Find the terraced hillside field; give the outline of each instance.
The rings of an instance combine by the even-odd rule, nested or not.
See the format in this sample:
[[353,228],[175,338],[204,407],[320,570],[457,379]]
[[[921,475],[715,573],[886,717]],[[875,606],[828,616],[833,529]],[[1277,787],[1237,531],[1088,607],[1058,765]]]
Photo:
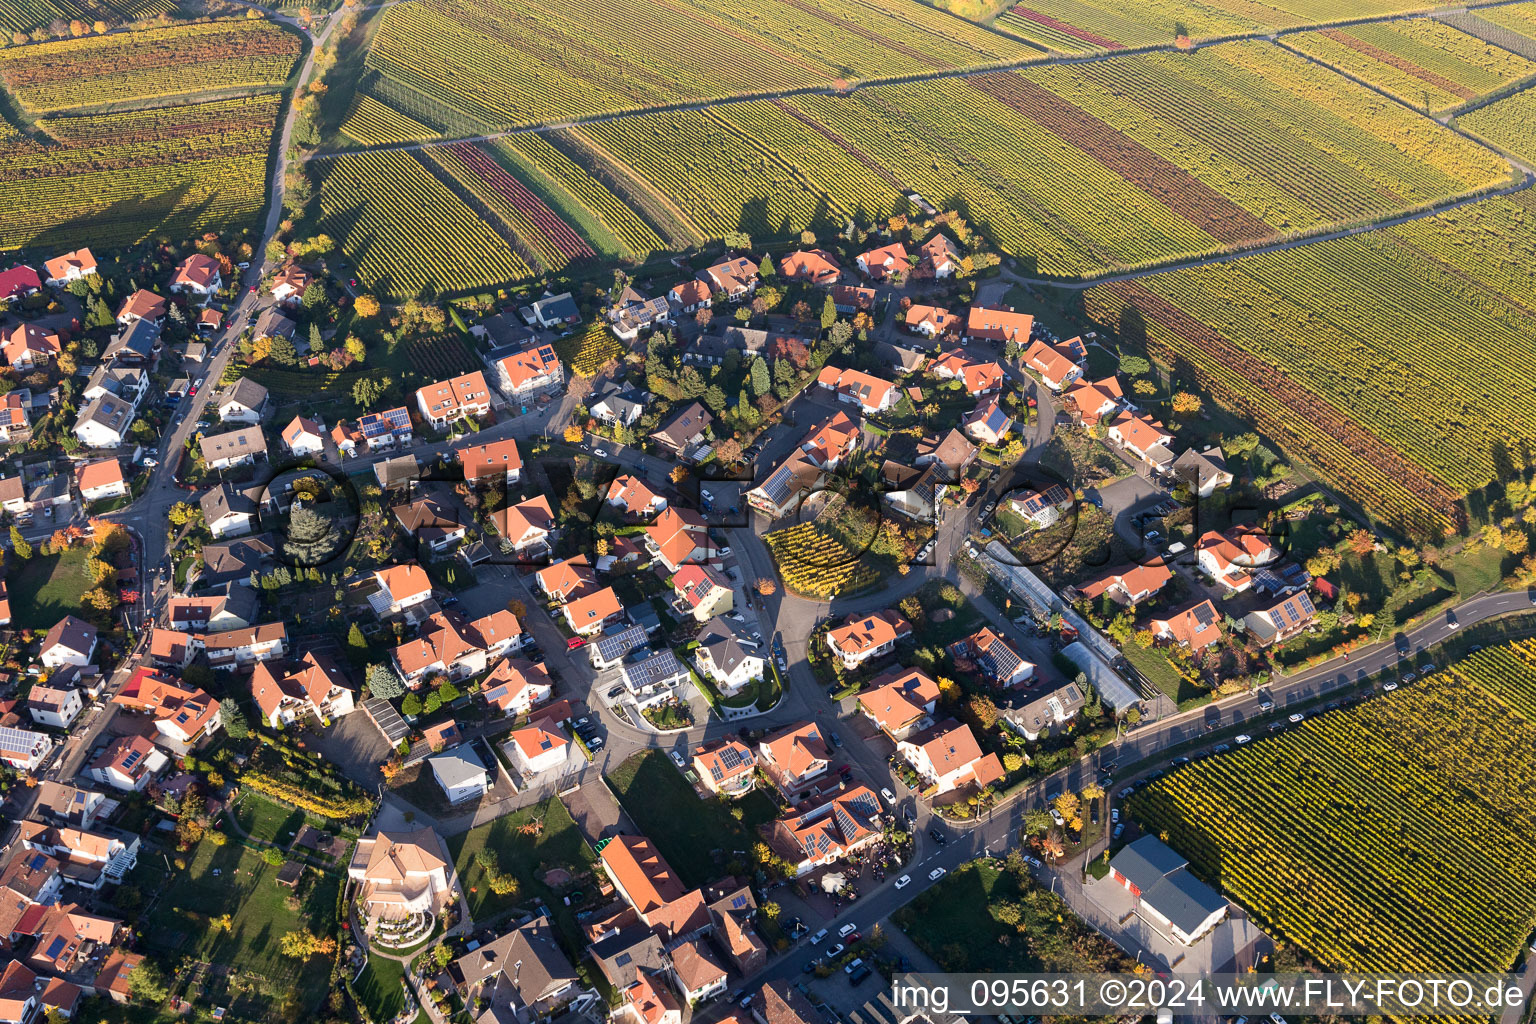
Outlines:
[[1286,36],[1285,44],[1365,81],[1414,106],[1438,113],[1495,91],[1508,84],[1536,74],[1536,62],[1432,19],[1416,19],[1393,23],[1369,24]]
[[533,276],[533,270],[514,249],[511,241],[496,232],[482,216],[433,173],[414,152],[388,151],[347,155],[319,162],[319,199],[324,229],[357,266],[359,278],[370,288],[396,298],[469,291]]
[[1047,276],[1077,277],[1198,255],[1419,206],[1509,180],[1512,172],[1500,156],[1319,66],[1262,41],[1207,47],[1194,54],[1156,54],[860,89],[848,96],[814,95],[613,119],[550,134],[638,207],[666,211],[685,241],[695,242],[743,229],[755,238],[792,237],[803,229],[879,218],[906,192],[916,191],[940,205],[959,201],[1001,248]]
[[1197,761],[1154,783],[1130,801],[1130,814],[1189,858],[1192,868],[1250,911],[1262,924],[1311,953],[1328,969],[1343,971],[1507,971],[1536,922],[1536,657],[1536,646],[1528,641],[1487,650],[1414,684],[1350,708],[1314,717],[1274,737],[1259,739],[1229,754]]
[[56,20],[68,21],[77,19],[92,23],[97,20],[102,20],[113,26],[175,10],[174,0],[70,0],[0,0],[0,26],[6,33],[25,32],[44,27]]
[[1500,463],[1536,444],[1536,351],[1529,340],[1536,335],[1536,197],[1527,191],[1382,231],[1093,289],[1087,295],[1090,314],[1134,342],[1143,333],[1150,353],[1191,373],[1294,455],[1310,463],[1373,516],[1414,534],[1458,523],[1463,495],[1492,481]]
[[456,135],[713,97],[751,94],[942,69],[984,66],[1027,59],[1040,53],[1014,39],[912,0],[756,0],[748,7],[719,0],[579,0],[557,4],[550,0],[407,0],[384,14],[365,63],[370,73],[360,90],[419,122]]
[[263,208],[269,152],[283,97],[276,94],[107,115],[44,118],[36,125],[55,141],[45,144],[11,130],[0,137],[0,250],[38,245],[59,250],[86,243],[101,247],[133,244],[152,237],[178,238],[204,230],[236,227],[251,223]]
[[301,50],[300,36],[273,23],[241,19],[175,26],[101,36],[92,36],[0,50],[0,82],[25,110],[34,114],[56,113],[102,105],[165,100],[218,90],[259,90],[276,88],[285,83]]
[[1194,39],[1219,37],[1338,22],[1429,9],[1438,5],[1416,0],[1198,0],[1141,0],[1133,4],[1112,0],[1025,0],[1004,8],[997,20],[998,27],[1054,50],[1068,53],[1172,43],[1181,24]]

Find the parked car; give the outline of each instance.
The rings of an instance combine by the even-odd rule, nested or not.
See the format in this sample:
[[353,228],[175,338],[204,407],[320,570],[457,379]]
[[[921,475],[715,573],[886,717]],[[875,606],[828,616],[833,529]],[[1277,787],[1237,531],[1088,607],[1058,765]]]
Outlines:
[[885,800],[888,805],[894,805],[896,801],[894,794],[890,791],[888,787],[882,787],[880,791],[881,797]]
[[1248,742],[1253,738],[1248,734],[1240,734],[1235,739],[1235,743],[1241,745]]
[[840,748],[843,746],[843,742],[836,731],[829,731],[828,735],[832,741],[834,747]]
[[1398,688],[1398,684],[1395,682],[1388,682],[1383,685],[1383,690],[1386,692],[1390,692],[1394,691]]
[[1297,712],[1288,716],[1288,721],[1294,724],[1302,722],[1305,717],[1303,713]]
[[1113,808],[1111,814],[1111,819],[1112,823],[1119,823],[1120,819],[1120,808]]
[[1050,815],[1055,824],[1059,827],[1065,825],[1065,820],[1063,816],[1057,808],[1051,807],[1049,810]]
[[574,650],[586,645],[587,641],[583,638],[579,637],[572,637],[567,642],[568,650]]
[[802,967],[802,973],[808,974],[814,971],[816,967],[820,964],[820,957],[812,957],[805,962]]
[[670,756],[675,765],[680,769],[684,768],[686,766],[686,762],[679,751],[674,750],[670,752]]
[[850,922],[841,927],[838,932],[839,936],[845,938],[851,935],[857,931],[857,927],[856,923]]
[[843,952],[846,948],[843,943],[839,942],[831,946],[827,951],[824,960],[830,961]]
[[827,929],[823,928],[809,938],[810,944],[814,946],[817,945],[827,937],[828,933]]

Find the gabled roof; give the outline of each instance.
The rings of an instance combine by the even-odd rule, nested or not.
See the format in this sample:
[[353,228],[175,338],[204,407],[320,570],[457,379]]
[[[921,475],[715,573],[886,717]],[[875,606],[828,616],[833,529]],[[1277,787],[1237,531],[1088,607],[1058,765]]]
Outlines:
[[497,511],[491,517],[504,538],[515,543],[519,542],[531,531],[550,532],[555,526],[553,511],[547,496],[542,493]]
[[1033,325],[1033,316],[1008,309],[972,305],[968,312],[966,333],[971,336],[1023,343],[1029,338]]
[[818,725],[812,722],[802,722],[790,726],[762,740],[759,748],[771,762],[783,770],[797,776],[803,775],[817,763],[830,761],[831,753]]
[[845,655],[858,655],[896,641],[899,637],[911,634],[911,625],[900,613],[887,609],[874,612],[851,616],[843,626],[828,632],[829,643],[839,652]]
[[1126,445],[1144,454],[1158,445],[1165,445],[1173,440],[1160,422],[1128,412],[1122,412],[1111,422],[1110,427],[1118,432]]
[[547,344],[536,344],[500,360],[498,365],[513,389],[519,388],[534,380],[560,375],[561,365],[551,346]]
[[536,577],[541,587],[548,593],[560,594],[569,600],[596,589],[596,577],[585,555],[578,555],[556,562],[537,571]]
[[638,516],[648,513],[658,496],[638,477],[626,474],[616,477],[610,485],[606,498],[609,503],[623,504],[627,513]]
[[695,435],[707,429],[713,422],[713,418],[699,402],[693,402],[672,417],[665,426],[652,434],[653,438],[662,438],[674,448],[680,449]]
[[478,370],[419,388],[417,394],[419,405],[436,418],[455,418],[464,408],[490,403],[489,389],[482,372]]
[[823,249],[793,251],[780,259],[778,270],[780,275],[787,279],[807,279],[818,282],[829,278],[835,279],[839,271],[835,258]]
[[267,453],[267,448],[264,434],[260,426],[243,426],[225,433],[203,437],[200,444],[200,449],[205,462],[210,464],[216,461],[237,459]]
[[522,468],[521,456],[515,438],[453,449],[463,469],[465,479],[470,482],[503,475]]
[[606,587],[598,591],[569,602],[565,606],[566,615],[578,627],[603,620],[610,616],[622,613],[623,607],[612,587]]
[[116,457],[95,460],[81,465],[76,470],[76,486],[83,492],[110,485],[115,483],[120,484],[125,482],[120,461]]
[[898,731],[927,714],[927,705],[936,702],[940,694],[937,682],[923,670],[896,668],[883,673],[871,682],[871,687],[858,695],[858,704],[883,730]]
[[172,285],[188,285],[200,288],[207,288],[220,276],[221,270],[219,262],[214,258],[201,253],[195,253],[185,258],[178,266],[171,280]]
[[699,747],[694,752],[693,761],[718,785],[752,772],[755,760],[750,749],[734,737],[727,737]]
[[133,317],[157,320],[163,317],[167,310],[167,303],[165,299],[150,291],[139,289],[126,299],[117,313],[117,318]]
[[647,837],[632,835],[615,835],[604,847],[600,854],[604,866],[620,885],[639,913],[643,916],[684,896],[685,889],[673,870]]
[[266,388],[249,377],[241,377],[231,384],[219,397],[218,403],[221,410],[228,405],[236,405],[253,410],[259,410],[267,401],[269,396]]
[[1176,641],[1197,650],[1219,641],[1222,635],[1221,618],[1211,600],[1205,599],[1166,617],[1153,620],[1152,627],[1154,633],[1170,636]]
[[694,608],[718,591],[731,589],[729,580],[713,569],[707,566],[690,563],[682,566],[672,578],[672,585],[675,591],[689,606]]
[[284,442],[291,447],[303,436],[310,436],[319,441],[323,441],[323,435],[320,425],[315,421],[297,414],[292,421],[284,428],[281,435]]
[[856,397],[863,407],[873,409],[884,405],[889,394],[895,387],[893,383],[861,371],[825,366],[817,377],[818,384]]
[[89,248],[82,248],[45,261],[45,267],[48,277],[52,279],[63,279],[73,267],[82,275],[95,272],[97,268],[97,261]]
[[375,576],[381,588],[388,592],[392,599],[398,603],[432,589],[431,581],[423,569],[414,563],[383,567],[375,571]]
[[968,725],[951,719],[935,725],[906,742],[922,750],[939,778],[959,772],[957,783],[961,785],[971,782],[983,787],[1003,776],[1002,768],[996,754],[983,755],[978,742]]
[[709,547],[707,523],[700,514],[690,509],[679,510],[676,506],[668,506],[658,517],[654,524],[646,528],[646,534],[655,546],[661,558],[670,566],[679,566],[690,559],[697,548]]
[[92,650],[96,642],[98,630],[95,626],[68,613],[47,632],[39,653],[45,653],[56,647],[86,655]]

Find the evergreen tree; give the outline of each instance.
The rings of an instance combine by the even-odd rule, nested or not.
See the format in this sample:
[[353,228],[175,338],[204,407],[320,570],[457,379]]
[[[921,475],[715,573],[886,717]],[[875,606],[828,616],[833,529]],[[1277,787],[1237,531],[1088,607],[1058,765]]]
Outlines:
[[697,370],[691,366],[684,366],[678,378],[678,385],[681,396],[686,399],[696,399],[705,393],[706,387],[705,382]]
[[726,397],[722,389],[717,385],[711,384],[703,394],[703,402],[713,413],[720,414],[726,407]]
[[12,525],[10,532],[10,538],[12,550],[21,561],[29,560],[33,554],[33,547],[23,538],[18,526]]
[[389,665],[381,663],[376,663],[368,667],[366,678],[369,691],[372,696],[393,699],[406,691],[403,682]]
[[821,325],[823,329],[831,328],[833,324],[837,321],[837,313],[832,295],[828,294],[826,297],[821,315]]
[[760,396],[767,392],[771,386],[770,374],[766,360],[761,357],[755,357],[750,368],[750,376],[751,388],[754,396]]

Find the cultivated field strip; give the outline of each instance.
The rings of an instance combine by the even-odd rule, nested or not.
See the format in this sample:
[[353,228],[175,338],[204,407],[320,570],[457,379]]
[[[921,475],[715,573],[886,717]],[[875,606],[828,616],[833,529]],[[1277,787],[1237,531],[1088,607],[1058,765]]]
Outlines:
[[1527,716],[1536,686],[1536,652],[1529,643],[1487,651],[1415,684],[1362,705],[1314,717],[1276,737],[1257,740],[1229,754],[1198,761],[1155,783],[1130,801],[1131,813],[1190,858],[1192,866],[1277,931],[1335,970],[1507,970],[1536,919],[1536,727]]

